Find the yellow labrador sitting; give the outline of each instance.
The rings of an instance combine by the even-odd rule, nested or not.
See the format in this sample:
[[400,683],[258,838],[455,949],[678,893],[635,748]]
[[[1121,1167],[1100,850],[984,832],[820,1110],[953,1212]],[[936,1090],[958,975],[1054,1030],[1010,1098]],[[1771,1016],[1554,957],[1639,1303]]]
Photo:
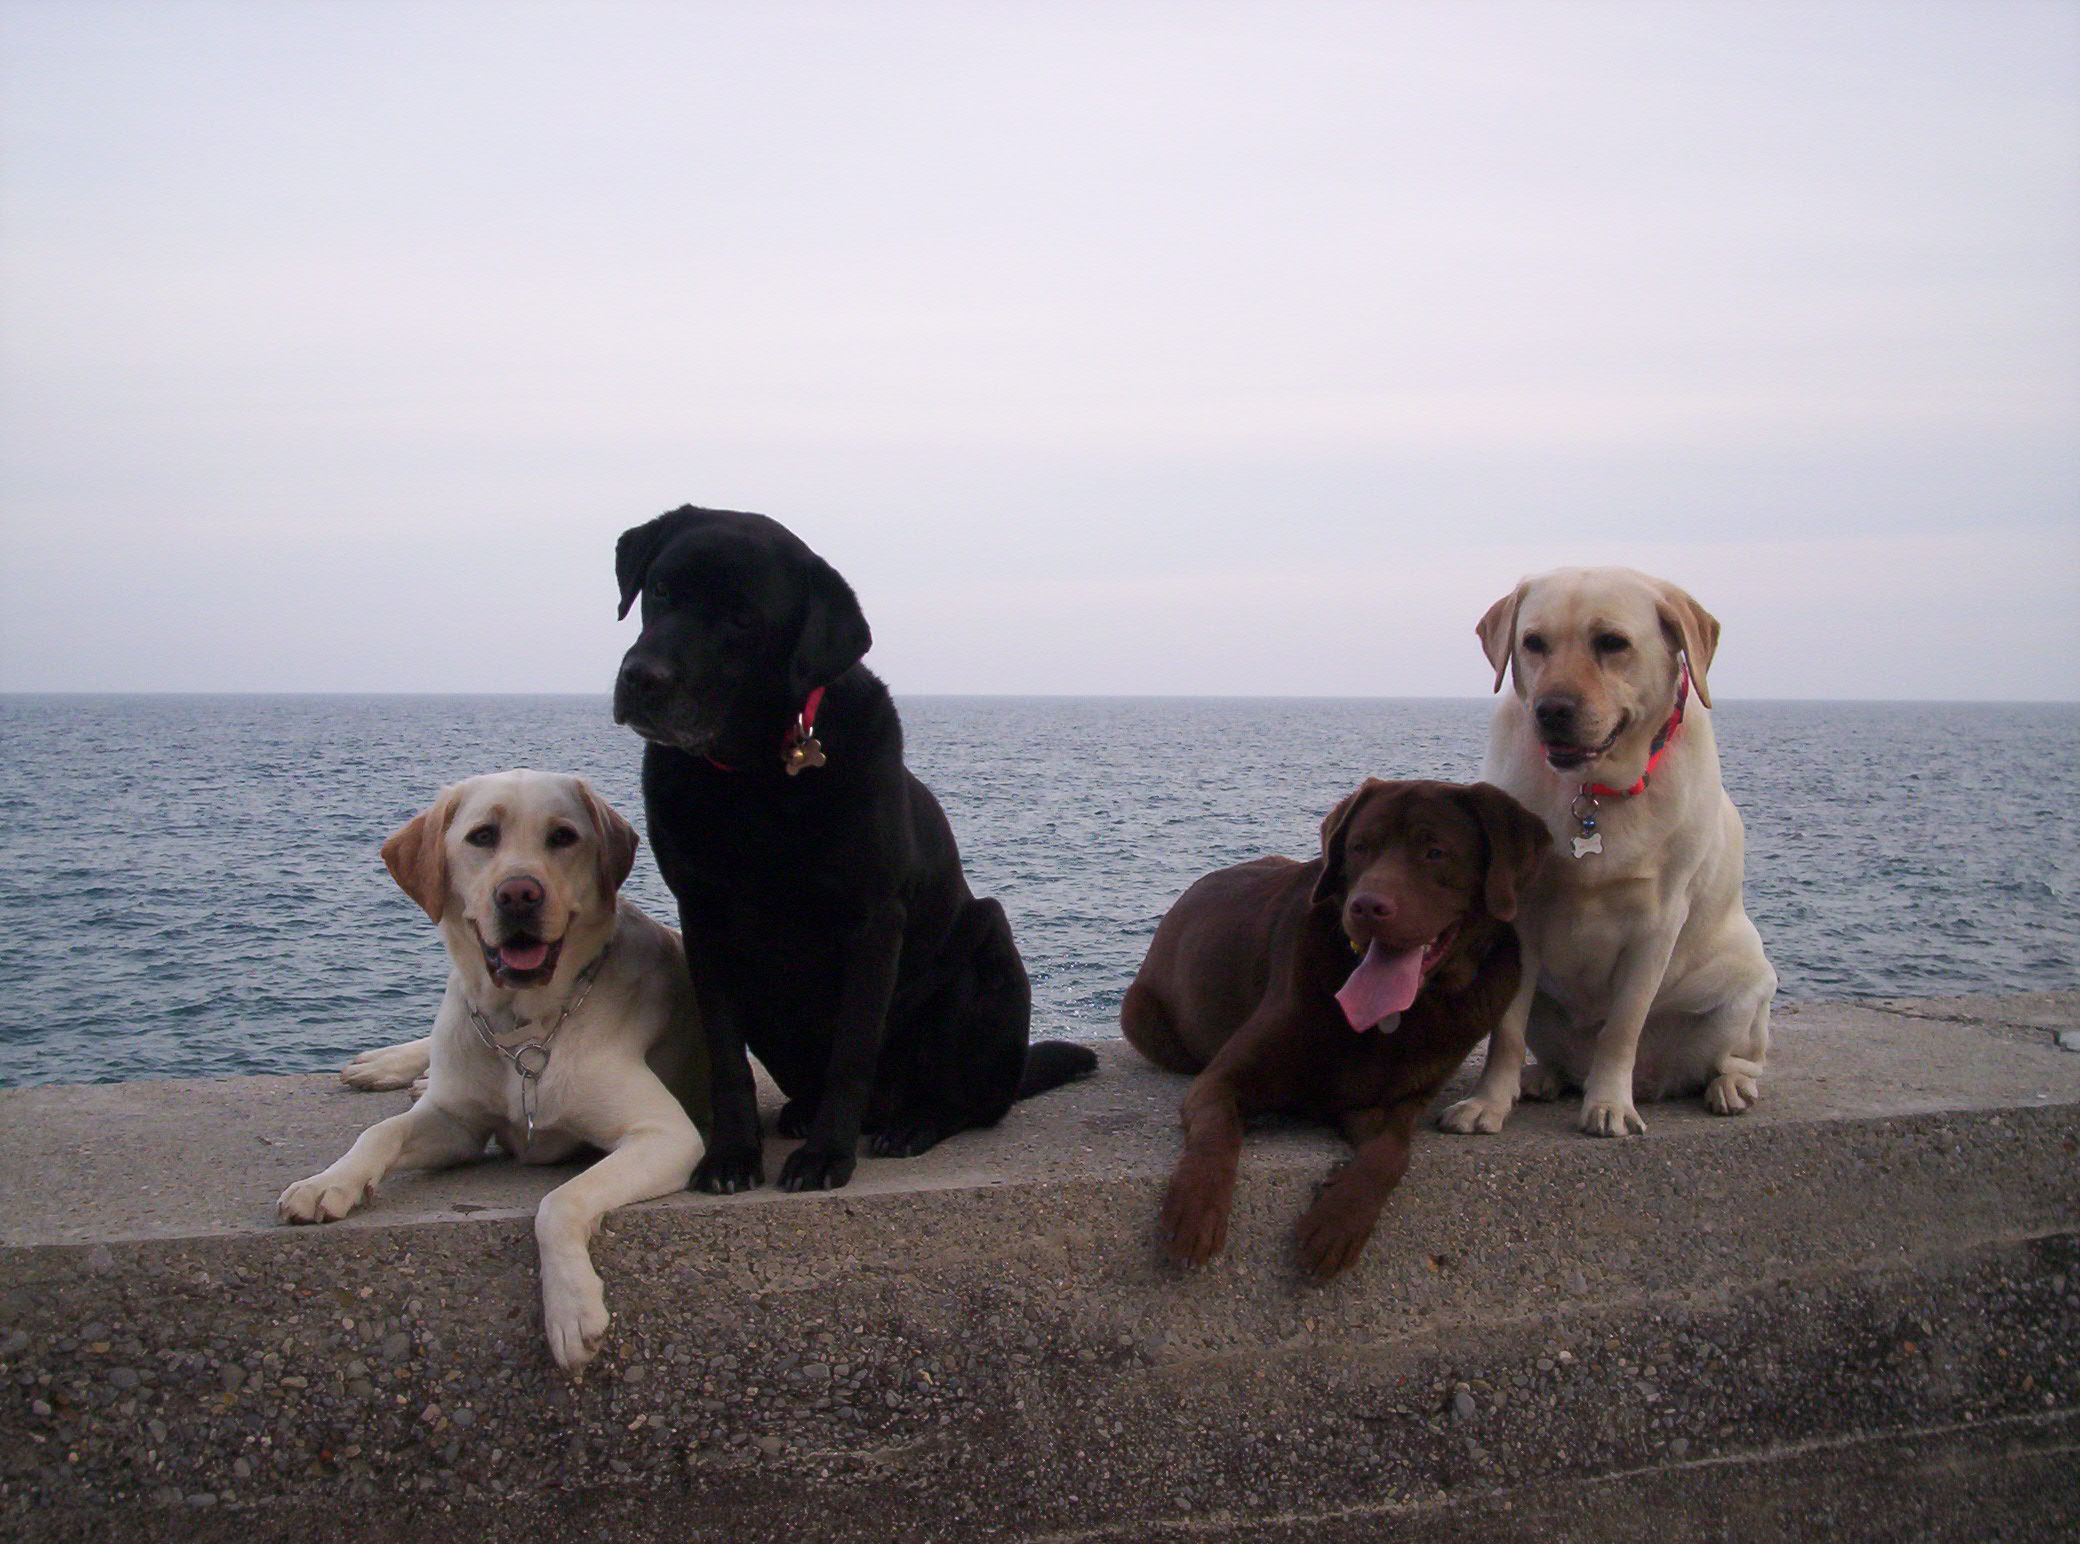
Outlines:
[[[1707,682],[1720,624],[1681,589],[1626,568],[1569,569],[1527,579],[1487,611],[1477,629],[1500,688],[1507,676],[1515,688],[1498,706],[1481,775],[1546,820],[1557,850],[1520,899],[1516,925],[1524,950],[1523,986],[1491,1037],[1486,1065],[1470,1096],[1445,1111],[1439,1124],[1461,1133],[1499,1131],[1518,1097],[1553,1098],[1570,1085],[1584,1089],[1581,1129],[1597,1136],[1624,1136],[1645,1131],[1634,1102],[1701,1092],[1712,1112],[1738,1115],[1757,1097],[1776,976],[1742,904],[1743,827],[1721,784]],[[1526,1042],[1539,1061],[1526,1067]]]
[[588,1248],[602,1215],[617,1206],[683,1189],[704,1149],[693,1115],[707,1112],[706,1058],[680,939],[616,893],[632,867],[638,838],[629,825],[577,777],[516,770],[456,783],[384,843],[382,857],[399,886],[439,924],[453,965],[431,1038],[363,1056],[348,1076],[361,1087],[400,1087],[426,1072],[426,1093],[410,1110],[372,1126],[329,1169],[286,1188],[276,1204],[280,1220],[295,1223],[336,1221],[372,1197],[379,1181],[396,1169],[444,1167],[480,1158],[490,1137],[523,1163],[556,1163],[591,1148],[607,1155],[543,1198],[536,1217],[545,1326],[552,1356],[564,1369],[581,1370],[595,1354],[610,1318]]

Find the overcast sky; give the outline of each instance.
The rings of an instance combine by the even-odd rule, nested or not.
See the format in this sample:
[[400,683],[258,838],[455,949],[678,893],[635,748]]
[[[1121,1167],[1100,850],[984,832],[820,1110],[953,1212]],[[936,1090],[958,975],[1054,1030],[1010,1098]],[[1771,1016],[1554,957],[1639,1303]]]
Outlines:
[[611,546],[622,528],[684,502],[759,510],[785,521],[853,580],[877,634],[870,663],[903,692],[1482,695],[1490,683],[1472,624],[1522,573],[1565,563],[1631,562],[1686,586],[1724,622],[1715,696],[2060,699],[2080,697],[2080,1],[1384,0],[1377,2],[487,0],[0,0],[0,690],[604,691],[635,624],[615,625]]

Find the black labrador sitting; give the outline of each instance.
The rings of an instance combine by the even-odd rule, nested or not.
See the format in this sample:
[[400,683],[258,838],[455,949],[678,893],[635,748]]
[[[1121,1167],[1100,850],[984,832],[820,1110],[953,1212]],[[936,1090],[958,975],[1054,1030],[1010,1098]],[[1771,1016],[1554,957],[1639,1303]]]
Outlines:
[[623,533],[615,553],[623,618],[640,595],[643,633],[625,655],[615,687],[615,717],[646,739],[643,784],[651,848],[675,897],[711,1054],[714,1127],[693,1187],[728,1194],[763,1182],[761,1135],[747,1047],[787,1095],[779,1131],[808,1139],[786,1159],[778,1183],[792,1192],[845,1186],[863,1131],[875,1156],[914,1156],[961,1129],[997,1123],[1013,1102],[1093,1070],[1095,1054],[1065,1041],[1028,1044],[1031,988],[1000,903],[970,893],[949,824],[931,792],[904,766],[900,720],[883,683],[860,663],[872,638],[850,586],[791,532],[766,516],[685,506]]

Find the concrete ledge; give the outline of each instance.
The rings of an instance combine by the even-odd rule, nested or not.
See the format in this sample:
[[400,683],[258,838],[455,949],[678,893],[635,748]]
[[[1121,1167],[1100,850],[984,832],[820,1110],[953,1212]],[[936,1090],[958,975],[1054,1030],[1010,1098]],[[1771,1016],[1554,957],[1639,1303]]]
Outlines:
[[1191,1277],[1156,1264],[1151,1229],[1183,1083],[1108,1045],[1100,1077],[1021,1106],[999,1131],[965,1136],[916,1161],[866,1161],[850,1189],[827,1196],[670,1197],[611,1217],[596,1250],[616,1318],[605,1354],[581,1384],[555,1374],[538,1334],[531,1207],[564,1173],[498,1165],[394,1181],[372,1209],[327,1229],[276,1228],[271,1199],[403,1099],[350,1093],[326,1076],[0,1091],[0,1527],[17,1539],[660,1539],[2066,1539],[2080,1519],[2080,1058],[2054,1042],[2080,1025],[2080,993],[2005,1000],[1786,1009],[1763,1104],[1735,1121],[1686,1105],[1649,1106],[1646,1139],[1600,1143],[1573,1133],[1569,1107],[1526,1107],[1499,1138],[1427,1137],[1362,1266],[1328,1289],[1300,1283],[1288,1233],[1339,1149],[1325,1134],[1284,1127],[1252,1138],[1227,1256]]

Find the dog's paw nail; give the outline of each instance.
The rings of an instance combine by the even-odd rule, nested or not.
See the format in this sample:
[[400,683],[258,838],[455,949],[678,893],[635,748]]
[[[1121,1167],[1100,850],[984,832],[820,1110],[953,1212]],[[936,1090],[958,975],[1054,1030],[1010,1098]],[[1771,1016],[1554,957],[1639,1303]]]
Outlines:
[[350,1195],[318,1185],[311,1181],[303,1181],[287,1188],[275,1202],[278,1221],[288,1224],[311,1224],[331,1222],[346,1216],[353,1208],[353,1199]]
[[806,1149],[798,1149],[784,1164],[779,1183],[784,1192],[795,1193],[843,1188],[854,1174],[856,1161],[852,1154],[813,1153]]
[[1508,1107],[1495,1107],[1480,1099],[1468,1099],[1451,1106],[1438,1117],[1439,1129],[1457,1134],[1493,1134],[1502,1131],[1509,1112]]
[[559,1367],[575,1376],[580,1375],[597,1355],[604,1341],[611,1316],[602,1306],[580,1308],[567,1314],[558,1314],[548,1319],[545,1328],[550,1354]]
[[1560,1098],[1565,1091],[1565,1084],[1558,1075],[1544,1068],[1532,1067],[1523,1074],[1520,1087],[1520,1098],[1530,1102],[1551,1102]]
[[1645,1123],[1633,1108],[1628,1105],[1597,1103],[1585,1107],[1580,1128],[1586,1133],[1597,1137],[1619,1138],[1646,1133]]
[[765,1182],[761,1157],[754,1150],[748,1153],[728,1152],[710,1152],[696,1167],[690,1187],[705,1194],[728,1195],[756,1188]]
[[1753,1079],[1736,1075],[1723,1075],[1713,1080],[1706,1091],[1705,1102],[1710,1112],[1721,1115],[1737,1115],[1746,1111],[1759,1098],[1759,1088]]
[[1203,1265],[1225,1246],[1225,1218],[1194,1211],[1166,1215],[1159,1223],[1159,1233],[1167,1256],[1173,1264],[1186,1268],[1196,1268]]
[[1300,1263],[1303,1275],[1310,1283],[1323,1284],[1343,1273],[1357,1258],[1357,1250],[1326,1246],[1300,1252]]

